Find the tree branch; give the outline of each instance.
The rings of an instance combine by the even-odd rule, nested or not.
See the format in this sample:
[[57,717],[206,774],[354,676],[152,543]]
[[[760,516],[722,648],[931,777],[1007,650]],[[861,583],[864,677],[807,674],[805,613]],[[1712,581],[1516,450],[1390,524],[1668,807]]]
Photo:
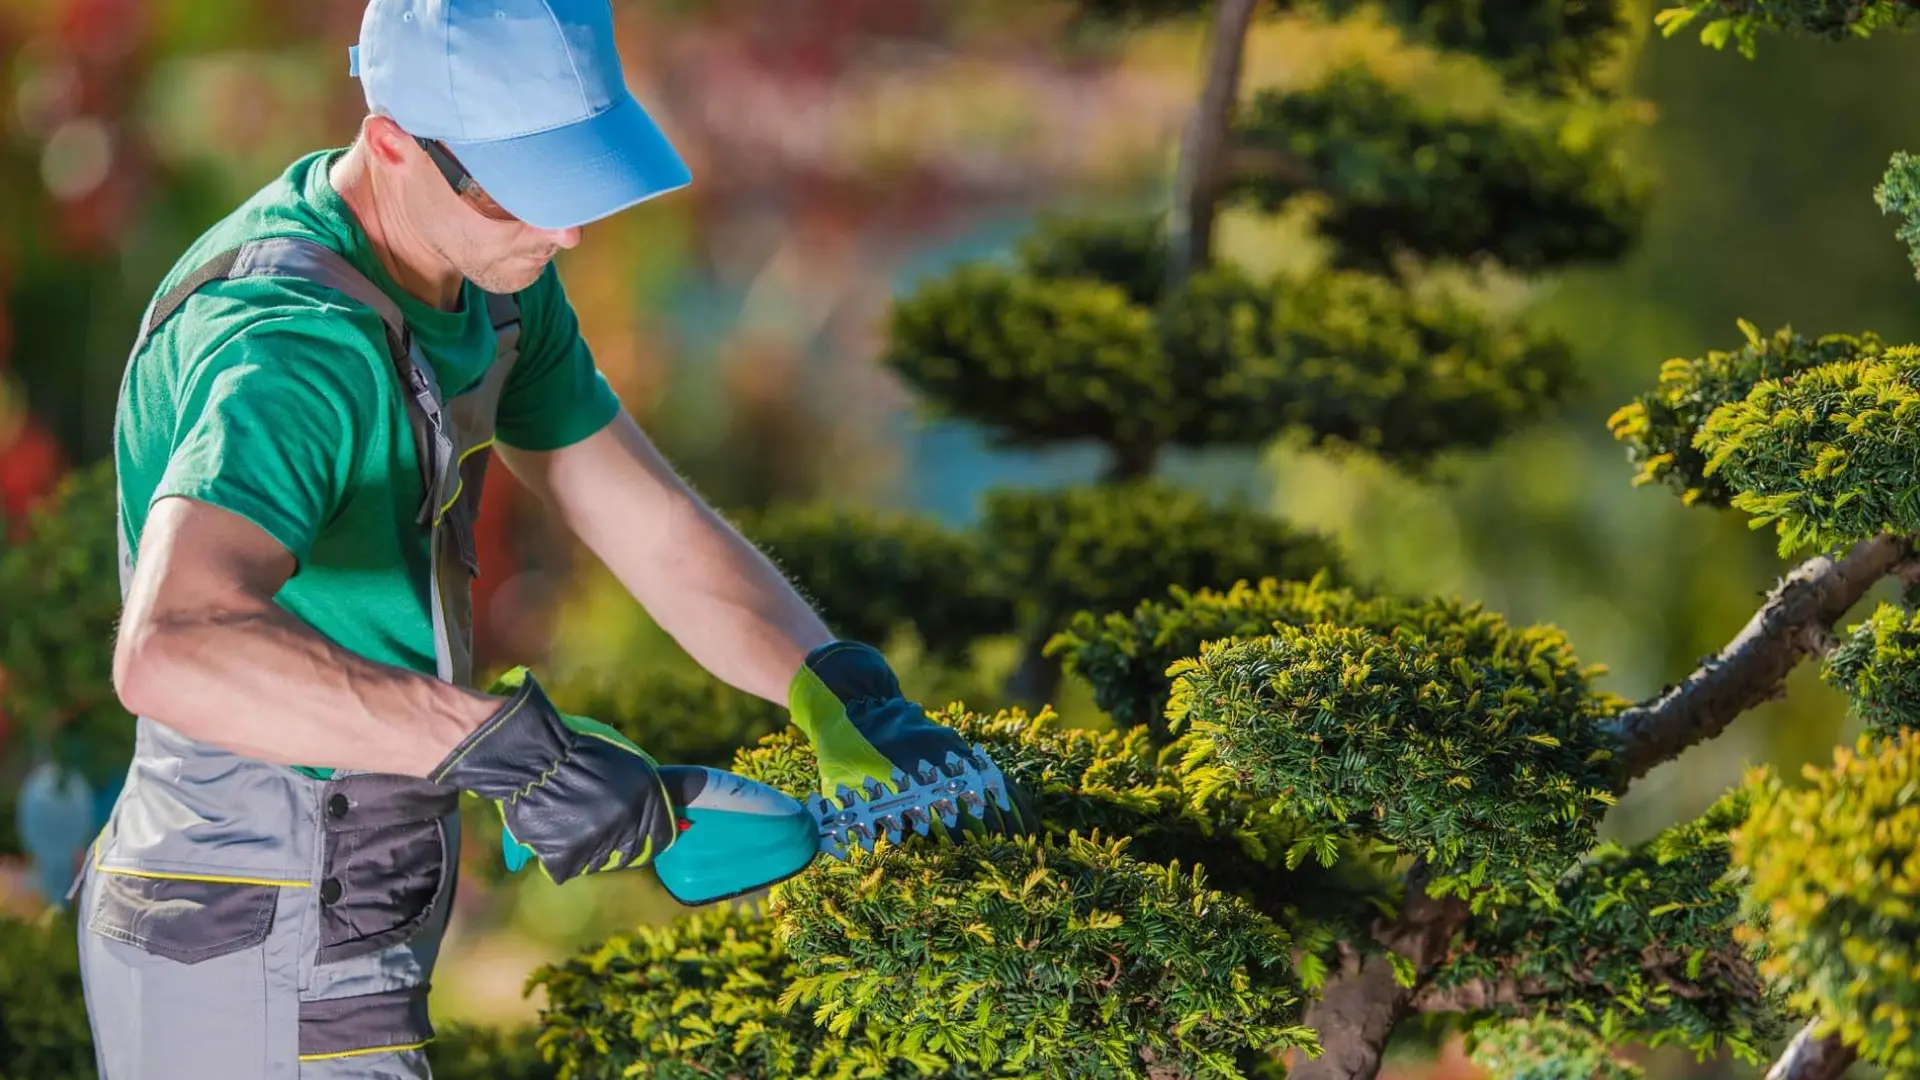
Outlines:
[[1436,1013],[1467,1012],[1499,1008],[1520,1008],[1528,995],[1536,991],[1509,979],[1478,979],[1443,989],[1427,986],[1414,996],[1411,1007],[1416,1012]]
[[1816,1021],[1810,1023],[1794,1036],[1784,1053],[1766,1074],[1765,1080],[1838,1080],[1857,1059],[1856,1051],[1842,1043],[1837,1034],[1819,1038],[1813,1034]]
[[1470,910],[1458,896],[1437,900],[1426,894],[1427,868],[1423,860],[1409,873],[1405,903],[1398,919],[1374,932],[1379,943],[1411,961],[1417,973],[1413,988],[1398,984],[1391,961],[1383,954],[1362,956],[1346,949],[1340,969],[1329,977],[1320,999],[1310,1006],[1303,1022],[1318,1033],[1323,1051],[1318,1058],[1309,1060],[1298,1054],[1288,1073],[1290,1080],[1372,1080],[1377,1075],[1384,1050],[1396,1026],[1413,1012],[1416,991],[1444,958],[1455,931],[1468,920]]
[[1790,671],[1807,655],[1824,650],[1831,643],[1833,624],[1889,573],[1910,573],[1914,551],[1912,536],[1888,533],[1860,542],[1837,562],[1826,555],[1810,559],[1794,569],[1776,586],[1738,635],[1716,656],[1655,699],[1624,711],[1612,723],[1624,749],[1619,789],[1693,745],[1716,737],[1738,715],[1776,694]]
[[1314,187],[1318,179],[1317,171],[1306,159],[1273,147],[1235,141],[1225,152],[1223,179],[1230,181],[1255,178],[1276,178],[1297,189],[1309,189]]
[[1205,81],[1200,99],[1186,131],[1178,166],[1169,232],[1168,291],[1178,287],[1190,273],[1209,264],[1215,212],[1233,106],[1237,98],[1246,38],[1258,0],[1219,0],[1212,29]]

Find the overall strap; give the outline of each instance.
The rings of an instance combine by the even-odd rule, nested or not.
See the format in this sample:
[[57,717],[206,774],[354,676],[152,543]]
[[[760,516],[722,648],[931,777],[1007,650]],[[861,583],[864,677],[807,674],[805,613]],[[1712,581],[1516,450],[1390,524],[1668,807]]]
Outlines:
[[485,294],[490,319],[496,334],[496,361],[503,359],[505,355],[516,350],[521,322],[520,312],[517,295],[509,293],[489,293]]
[[[313,240],[297,237],[271,237],[253,240],[212,257],[156,300],[143,318],[133,353],[202,286],[212,281],[253,276],[288,276],[302,278],[332,289],[374,310],[382,318],[389,355],[397,376],[410,397],[409,419],[413,428],[424,493],[415,520],[424,527],[437,524],[448,494],[457,484],[456,447],[444,415],[441,392],[431,367],[419,354],[398,305],[338,253]],[[515,346],[520,320],[516,298],[488,294],[489,317],[497,329],[498,348],[504,351]]]

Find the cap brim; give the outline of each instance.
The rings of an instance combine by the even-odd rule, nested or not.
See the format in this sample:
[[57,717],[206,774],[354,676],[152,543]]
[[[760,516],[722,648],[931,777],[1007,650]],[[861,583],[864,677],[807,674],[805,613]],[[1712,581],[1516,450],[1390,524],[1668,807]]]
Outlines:
[[478,183],[504,209],[535,227],[557,229],[583,225],[691,183],[691,173],[681,156],[639,102],[629,94],[606,111],[579,123],[508,139],[479,142],[444,140]]

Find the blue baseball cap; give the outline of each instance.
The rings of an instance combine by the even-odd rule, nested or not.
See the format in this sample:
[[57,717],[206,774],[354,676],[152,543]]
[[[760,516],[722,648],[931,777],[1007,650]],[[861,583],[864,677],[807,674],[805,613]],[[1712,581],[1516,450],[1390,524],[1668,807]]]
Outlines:
[[535,227],[559,229],[582,225],[691,183],[690,170],[664,133],[627,88],[616,46],[610,0],[370,0],[364,12],[359,43],[349,48],[349,72],[361,81],[370,110],[388,115],[412,136],[443,141],[486,192],[505,209]]

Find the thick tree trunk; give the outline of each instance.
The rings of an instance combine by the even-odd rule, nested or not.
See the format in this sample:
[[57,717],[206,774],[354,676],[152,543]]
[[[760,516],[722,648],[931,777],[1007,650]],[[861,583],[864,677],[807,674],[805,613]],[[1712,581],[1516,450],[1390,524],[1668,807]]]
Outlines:
[[1058,692],[1063,675],[1057,662],[1043,655],[1043,649],[1050,635],[1040,634],[1023,641],[1020,663],[1009,675],[1002,691],[1009,703],[1032,709],[1052,702]]
[[1323,1052],[1317,1059],[1298,1058],[1288,1074],[1291,1080],[1372,1080],[1378,1072],[1381,1057],[1394,1029],[1411,1011],[1411,993],[1396,983],[1391,963],[1382,955],[1362,959],[1350,955],[1340,971],[1331,976],[1320,1001],[1309,1008],[1305,1023],[1317,1032]]
[[1246,38],[1258,0],[1218,0],[1209,46],[1205,80],[1200,100],[1186,130],[1177,171],[1169,234],[1168,290],[1179,286],[1189,274],[1205,267],[1210,261],[1218,190],[1227,160],[1230,121],[1238,92]]
[[1152,474],[1158,459],[1161,447],[1158,443],[1128,445],[1110,444],[1111,457],[1104,479],[1108,483],[1126,483],[1143,479]]
[[1428,875],[1422,863],[1409,874],[1406,899],[1398,920],[1375,934],[1381,944],[1411,961],[1417,975],[1412,987],[1402,986],[1395,978],[1393,963],[1385,955],[1347,955],[1340,969],[1329,977],[1321,999],[1309,1008],[1303,1023],[1317,1031],[1323,1051],[1315,1060],[1298,1054],[1288,1074],[1291,1080],[1374,1080],[1393,1029],[1413,1011],[1415,998],[1425,980],[1445,958],[1450,940],[1470,915],[1467,905],[1457,898],[1434,899],[1424,892]]
[[1735,638],[1719,654],[1655,699],[1624,711],[1613,722],[1625,750],[1618,784],[1622,790],[1634,780],[1694,745],[1719,735],[1735,717],[1775,695],[1791,671],[1805,656],[1824,652],[1833,642],[1833,625],[1888,573],[1910,573],[1914,557],[1914,537],[1900,534],[1884,534],[1858,543],[1839,561],[1823,556],[1808,560],[1786,575]]
[[1834,1036],[1816,1038],[1813,1034],[1813,1024],[1809,1023],[1791,1041],[1781,1057],[1766,1074],[1765,1080],[1839,1080],[1856,1060],[1856,1052]]

